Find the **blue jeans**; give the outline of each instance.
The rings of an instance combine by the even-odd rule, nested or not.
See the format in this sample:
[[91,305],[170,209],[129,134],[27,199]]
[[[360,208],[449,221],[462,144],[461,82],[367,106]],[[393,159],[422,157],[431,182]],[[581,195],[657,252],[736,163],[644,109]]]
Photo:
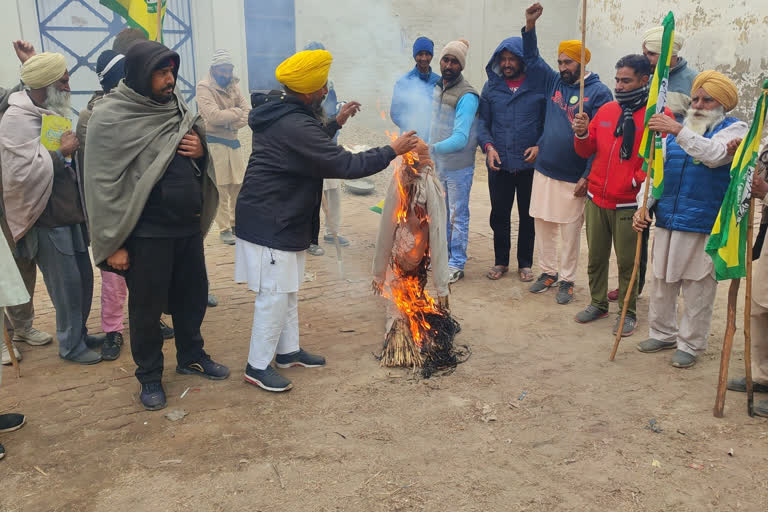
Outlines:
[[469,207],[469,201],[474,172],[474,166],[468,168],[440,173],[439,178],[446,194],[447,226],[447,237],[449,257],[449,267],[463,270],[467,259],[467,253],[470,214]]

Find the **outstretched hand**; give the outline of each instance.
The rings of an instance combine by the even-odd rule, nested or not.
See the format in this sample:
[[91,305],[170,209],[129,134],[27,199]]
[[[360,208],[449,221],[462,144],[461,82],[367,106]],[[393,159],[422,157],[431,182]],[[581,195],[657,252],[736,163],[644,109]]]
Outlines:
[[361,104],[356,101],[351,101],[344,104],[340,109],[336,117],[336,122],[340,125],[338,126],[343,126],[350,117],[354,117],[361,109]]
[[411,132],[404,133],[393,142],[390,145],[397,155],[399,156],[409,152],[416,148],[418,143],[419,139],[416,135],[416,131],[409,131]]

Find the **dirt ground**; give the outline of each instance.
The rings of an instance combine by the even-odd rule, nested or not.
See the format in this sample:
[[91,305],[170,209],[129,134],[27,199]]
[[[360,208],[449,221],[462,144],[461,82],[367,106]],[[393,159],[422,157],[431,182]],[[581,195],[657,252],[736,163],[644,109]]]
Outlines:
[[[332,245],[324,257],[307,257],[309,278],[300,295],[302,346],[328,356],[325,369],[287,369],[295,389],[280,395],[266,393],[243,382],[252,314],[252,293],[232,281],[234,249],[209,235],[206,248],[212,288],[220,303],[208,312],[203,328],[208,352],[232,369],[231,379],[219,383],[176,374],[173,342],[165,343],[167,410],[147,413],[139,404],[133,363],[127,348],[118,360],[84,368],[61,362],[54,345],[33,348],[23,345],[22,379],[5,366],[0,397],[0,411],[25,412],[29,423],[20,431],[0,436],[9,454],[0,464],[0,511],[246,510],[485,511],[642,511],[765,510],[768,502],[768,420],[747,417],[745,395],[728,393],[724,420],[712,416],[724,323],[727,285],[720,285],[709,348],[694,368],[682,371],[669,366],[670,351],[646,356],[633,348],[647,336],[647,298],[639,299],[640,322],[637,333],[623,342],[615,362],[609,362],[613,317],[588,325],[575,324],[572,317],[588,303],[585,241],[574,303],[557,306],[553,292],[533,296],[512,274],[494,283],[484,277],[493,259],[486,171],[478,166],[471,201],[471,229],[466,279],[453,286],[452,310],[464,327],[456,342],[471,346],[472,358],[450,375],[421,381],[406,370],[380,368],[374,357],[383,341],[383,299],[371,297],[369,271],[379,216],[367,210],[385,193],[381,186],[372,197],[344,196],[343,233],[354,242],[344,253],[345,279],[340,279]],[[36,295],[37,327],[54,333],[54,314],[40,278]],[[731,376],[743,375],[743,342],[739,333],[731,364]],[[89,326],[99,331],[99,277]],[[164,414],[183,408],[189,415],[173,423]]]

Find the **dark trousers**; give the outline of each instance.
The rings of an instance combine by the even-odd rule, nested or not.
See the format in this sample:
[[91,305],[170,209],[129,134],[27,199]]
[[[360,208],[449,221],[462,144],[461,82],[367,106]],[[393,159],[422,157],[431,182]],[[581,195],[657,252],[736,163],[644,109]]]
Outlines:
[[129,238],[126,244],[131,264],[126,274],[126,281],[129,292],[129,324],[132,355],[137,366],[135,374],[140,383],[160,382],[163,370],[163,339],[160,327],[161,314],[165,311],[169,312],[173,320],[178,365],[183,367],[200,360],[205,354],[203,347],[204,343],[200,329],[206,311],[208,290],[202,234],[183,238]]
[[[638,277],[639,281],[639,287],[638,296],[642,293],[645,284],[648,259],[649,241],[650,229],[645,229],[642,234],[642,242]],[[624,297],[619,297],[622,302]]]
[[488,181],[491,204],[490,225],[493,231],[494,239],[495,265],[508,266],[510,257],[511,243],[511,214],[516,194],[519,220],[519,228],[517,246],[517,254],[518,268],[532,268],[535,234],[534,220],[529,214],[529,210],[533,180],[533,169],[524,169],[514,173],[503,171],[488,171]]

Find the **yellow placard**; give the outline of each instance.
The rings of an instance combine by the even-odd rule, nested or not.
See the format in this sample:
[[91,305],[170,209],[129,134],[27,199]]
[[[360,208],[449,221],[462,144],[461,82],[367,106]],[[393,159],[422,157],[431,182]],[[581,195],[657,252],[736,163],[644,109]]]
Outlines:
[[72,123],[70,119],[64,117],[52,115],[43,115],[41,131],[41,142],[44,147],[50,151],[55,151],[59,149],[61,145],[61,137],[63,133],[72,129]]

